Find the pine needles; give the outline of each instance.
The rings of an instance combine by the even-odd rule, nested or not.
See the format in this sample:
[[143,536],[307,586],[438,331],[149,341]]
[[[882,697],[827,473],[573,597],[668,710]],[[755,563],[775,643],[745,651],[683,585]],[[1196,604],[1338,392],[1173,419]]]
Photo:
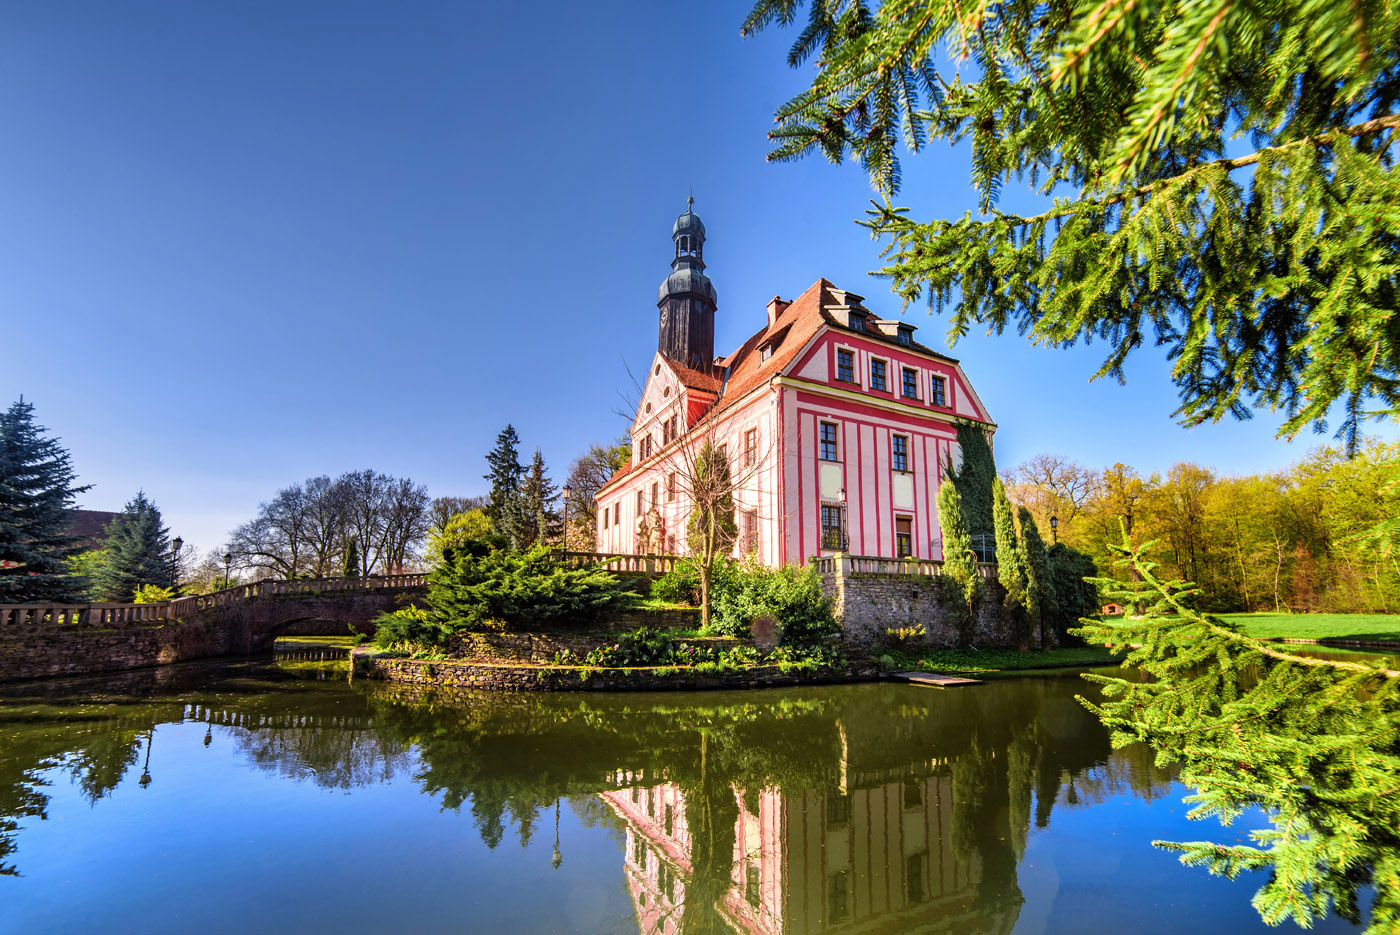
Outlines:
[[1158,579],[1145,555],[1154,543],[1133,546],[1115,546],[1121,565],[1135,570],[1142,581],[1127,583],[1099,579],[1112,598],[1142,611],[1119,621],[1086,620],[1076,633],[1092,644],[1130,648],[1124,663],[1149,677],[1131,679],[1087,675],[1102,686],[1106,700],[1098,704],[1080,700],[1109,726],[1115,748],[1139,741],[1153,745],[1158,765],[1180,763],[1182,781],[1194,787],[1192,819],[1212,817],[1228,825],[1247,808],[1259,808],[1270,818],[1271,828],[1253,833],[1254,844],[1229,847],[1210,842],[1155,842],[1180,853],[1184,862],[1233,879],[1245,871],[1268,870],[1269,877],[1253,901],[1264,920],[1275,925],[1289,918],[1303,926],[1331,911],[1355,922],[1360,919],[1359,893],[1365,886],[1375,886],[1368,933],[1392,932],[1400,925],[1400,672],[1385,665],[1299,656],[1247,636],[1235,626],[1191,609],[1192,586]]
[[[1178,415],[1187,424],[1248,416],[1256,405],[1283,411],[1287,436],[1339,417],[1338,436],[1353,448],[1371,400],[1392,411],[1400,404],[1400,270],[1400,184],[1392,176],[1400,94],[1400,4],[1378,0],[1073,0],[990,2],[986,0],[812,0],[809,20],[788,57],[793,68],[815,61],[813,84],[777,110],[770,159],[789,160],[819,151],[833,162],[860,161],[880,197],[863,223],[886,244],[881,270],[904,300],[951,308],[950,341],[979,326],[999,334],[1009,328],[1053,348],[1098,338],[1109,348],[1097,375],[1122,379],[1126,356],[1148,342],[1165,348],[1181,398]],[[919,223],[890,201],[900,189],[900,146],[917,153],[935,139],[970,142],[979,215]],[[1024,216],[998,211],[999,194],[1011,180],[1025,180],[1056,201],[1048,212]],[[759,0],[743,32],[796,23],[799,0]],[[940,46],[955,71],[939,73]]]

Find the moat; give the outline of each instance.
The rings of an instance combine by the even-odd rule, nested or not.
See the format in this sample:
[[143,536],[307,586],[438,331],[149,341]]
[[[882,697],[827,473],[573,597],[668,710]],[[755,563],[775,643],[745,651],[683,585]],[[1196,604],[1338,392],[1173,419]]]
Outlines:
[[[1267,932],[1249,902],[1260,879],[1229,882],[1183,866],[1152,840],[1243,840],[1265,820],[1253,814],[1229,828],[1186,820],[1185,789],[1141,747],[1111,751],[1105,729],[1074,700],[1094,688],[1072,672],[1005,679],[953,691],[885,683],[734,692],[642,694],[428,694],[401,685],[346,680],[346,666],[304,648],[272,659],[182,665],[98,677],[14,684],[0,692],[0,932],[503,932],[748,933],[867,932],[970,933]],[[1331,918],[1314,931],[1357,931]]]

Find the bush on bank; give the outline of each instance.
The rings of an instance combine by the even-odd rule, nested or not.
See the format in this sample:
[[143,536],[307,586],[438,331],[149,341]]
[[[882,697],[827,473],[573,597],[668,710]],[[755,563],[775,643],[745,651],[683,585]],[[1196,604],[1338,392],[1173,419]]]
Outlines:
[[690,638],[678,638],[664,630],[643,626],[620,636],[614,644],[597,647],[582,656],[567,650],[555,655],[553,665],[592,668],[641,667],[662,669],[687,668],[703,675],[738,671],[759,666],[776,666],[782,673],[807,672],[843,667],[847,664],[846,657],[833,647],[821,645],[781,646],[766,654],[752,646],[742,645],[723,648],[708,645]]
[[570,569],[553,562],[543,544],[522,552],[499,548],[490,542],[476,541],[445,550],[443,559],[430,574],[426,608],[410,607],[379,616],[373,644],[382,649],[425,649],[442,646],[454,632],[481,630],[544,630],[573,628],[591,625],[606,613],[626,605],[632,597],[614,575],[596,568]]
[[726,569],[726,573],[717,577],[712,612],[712,625],[718,634],[729,636],[749,636],[751,622],[766,615],[776,620],[780,631],[780,644],[786,646],[803,646],[818,643],[840,634],[840,628],[834,616],[832,598],[823,592],[819,575],[814,567],[785,566],[773,569],[751,561]]

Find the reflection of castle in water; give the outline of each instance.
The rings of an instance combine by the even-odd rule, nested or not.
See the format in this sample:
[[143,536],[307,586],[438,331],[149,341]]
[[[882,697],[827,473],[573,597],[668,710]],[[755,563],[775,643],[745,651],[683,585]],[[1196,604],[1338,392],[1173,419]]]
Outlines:
[[[909,777],[849,790],[838,785],[790,795],[774,788],[755,794],[733,789],[735,821],[727,878],[712,910],[730,931],[768,935],[823,931],[959,932],[1006,933],[1013,929],[1021,902],[1018,891],[995,909],[983,902],[983,862],[979,852],[961,853],[954,840],[954,780],[947,762],[932,762]],[[660,783],[598,794],[626,824],[626,878],[642,935],[671,935],[685,930],[688,889],[699,870],[692,861],[693,842],[686,809],[687,797],[675,783]],[[633,776],[618,774],[620,786],[635,781]]]

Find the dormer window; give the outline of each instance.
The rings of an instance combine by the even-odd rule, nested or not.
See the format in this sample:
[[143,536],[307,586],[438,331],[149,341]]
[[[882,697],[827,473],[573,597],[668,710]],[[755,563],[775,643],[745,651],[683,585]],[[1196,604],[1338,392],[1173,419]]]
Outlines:
[[901,327],[897,332],[897,342],[901,345],[908,346],[912,345],[912,335],[909,329]]
[[865,321],[863,316],[856,314],[851,314],[849,320],[851,330],[857,332],[865,333]]
[[771,358],[772,354],[772,348],[770,344],[766,344],[761,347],[760,352],[761,361],[765,362]]

